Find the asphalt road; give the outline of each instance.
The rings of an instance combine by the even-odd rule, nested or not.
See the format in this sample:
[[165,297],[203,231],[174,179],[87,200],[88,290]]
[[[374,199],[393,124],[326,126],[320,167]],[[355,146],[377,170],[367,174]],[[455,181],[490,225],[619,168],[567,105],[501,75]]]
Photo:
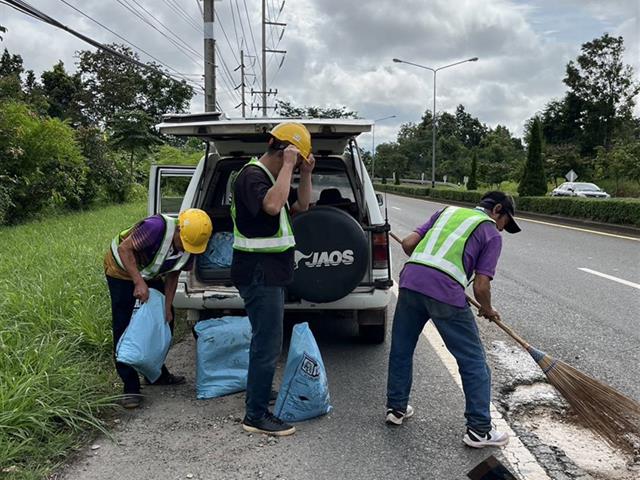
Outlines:
[[[492,454],[504,460],[503,452],[497,449],[473,450],[461,444],[464,431],[463,394],[429,342],[422,338],[415,353],[412,402],[417,414],[399,429],[384,424],[385,387],[389,342],[377,346],[363,345],[356,339],[357,325],[345,319],[325,317],[311,321],[325,363],[334,410],[324,417],[299,424],[295,436],[274,440],[243,433],[239,424],[244,412],[244,394],[203,401],[195,400],[194,344],[190,335],[172,349],[167,363],[174,372],[187,375],[188,384],[171,388],[146,387],[146,407],[133,413],[123,412],[113,422],[113,440],[101,437],[92,442],[99,448],[81,450],[73,462],[60,472],[59,478],[72,479],[295,479],[465,479],[468,471]],[[505,234],[502,258],[493,285],[494,301],[504,320],[512,324],[530,342],[640,400],[639,332],[640,290],[578,269],[586,268],[640,284],[640,242],[524,221],[520,222],[524,232],[513,236]],[[425,201],[388,195],[388,210],[393,231],[404,236],[443,206]],[[480,322],[486,346],[509,339],[493,326]],[[392,249],[395,278],[407,257],[394,242]],[[494,396],[499,397],[502,378],[495,376]],[[390,320],[396,303],[390,304]]]

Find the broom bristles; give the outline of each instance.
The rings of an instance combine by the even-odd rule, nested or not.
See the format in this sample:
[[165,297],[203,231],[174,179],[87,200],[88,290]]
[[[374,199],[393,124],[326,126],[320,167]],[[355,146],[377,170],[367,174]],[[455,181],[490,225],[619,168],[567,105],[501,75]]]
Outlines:
[[632,451],[637,448],[637,443],[640,439],[640,404],[612,388],[594,379],[562,361],[554,358],[530,346],[529,352],[544,372],[550,384],[555,387],[570,405],[582,424],[597,433],[612,446]]

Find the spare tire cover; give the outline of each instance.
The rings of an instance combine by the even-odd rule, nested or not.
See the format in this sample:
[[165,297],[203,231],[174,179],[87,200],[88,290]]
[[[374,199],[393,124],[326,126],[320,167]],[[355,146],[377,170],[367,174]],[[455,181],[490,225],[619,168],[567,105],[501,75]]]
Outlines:
[[307,301],[321,303],[331,302],[346,296],[360,283],[366,271],[369,260],[368,243],[364,231],[356,220],[345,212],[333,207],[316,207],[293,217],[293,228],[296,240],[294,281],[288,290],[293,294]]

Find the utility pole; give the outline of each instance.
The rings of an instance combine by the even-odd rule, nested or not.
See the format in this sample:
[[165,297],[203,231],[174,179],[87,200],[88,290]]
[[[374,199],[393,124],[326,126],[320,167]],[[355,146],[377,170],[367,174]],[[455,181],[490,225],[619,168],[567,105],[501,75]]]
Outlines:
[[216,97],[215,45],[214,30],[214,0],[203,0],[204,8],[203,19],[204,27],[203,31],[204,35],[204,62],[205,84],[205,112],[213,112],[217,110]]
[[236,91],[239,87],[241,90],[241,103],[234,108],[238,108],[240,105],[242,109],[242,117],[246,119],[246,107],[245,90],[246,86],[245,81],[245,73],[244,54],[244,50],[240,50],[240,64],[234,71],[240,69],[241,79],[240,85],[235,88]]
[[[262,87],[262,91],[252,91],[252,94],[260,94],[262,97],[262,105],[257,107],[262,110],[263,116],[267,117],[267,110],[275,108],[276,107],[267,107],[267,97],[270,95],[277,95],[277,90],[267,89],[267,69],[266,54],[271,53],[286,54],[286,50],[276,50],[267,48],[266,41],[267,41],[266,37],[267,25],[282,27],[286,27],[286,23],[276,22],[267,19],[267,13],[266,0],[262,0]],[[284,1],[279,11],[281,12],[284,6]]]

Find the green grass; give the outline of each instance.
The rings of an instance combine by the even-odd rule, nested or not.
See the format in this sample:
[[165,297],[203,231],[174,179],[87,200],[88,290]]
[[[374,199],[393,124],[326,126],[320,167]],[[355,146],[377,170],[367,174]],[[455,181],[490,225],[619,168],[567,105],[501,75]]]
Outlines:
[[66,454],[90,432],[103,426],[100,416],[120,392],[111,357],[112,344],[109,297],[102,269],[102,260],[111,239],[119,231],[143,217],[146,210],[141,202],[62,216],[21,226],[0,228],[0,477],[12,479],[42,478],[64,459]]

